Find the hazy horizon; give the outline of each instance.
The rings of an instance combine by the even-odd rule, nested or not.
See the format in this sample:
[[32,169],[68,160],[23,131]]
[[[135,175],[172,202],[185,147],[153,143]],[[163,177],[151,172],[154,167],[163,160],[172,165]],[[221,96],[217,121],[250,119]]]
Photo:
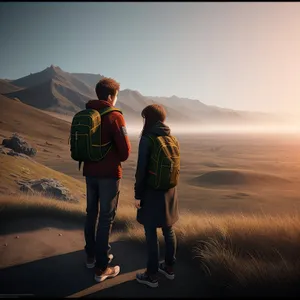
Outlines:
[[149,96],[170,97],[174,95],[181,98],[197,99],[205,104],[238,110],[300,115],[300,60],[298,56],[300,52],[300,3],[271,2],[271,3],[250,2],[240,3],[231,2],[165,3],[79,3],[0,3],[0,79],[16,79],[40,71],[53,64],[70,73],[90,73],[113,77],[121,83],[121,89],[138,90],[142,95]]
[[[175,134],[261,134],[280,135],[285,136],[291,134],[300,135],[300,123],[276,125],[264,124],[253,124],[243,125],[239,124],[234,125],[230,124],[217,125],[209,124],[201,124],[193,122],[189,123],[184,126],[183,124],[177,124],[173,121],[169,121],[167,116],[166,121],[165,120],[166,125],[170,126],[171,131]],[[133,136],[140,135],[143,125],[143,120],[138,121],[136,120],[132,120],[128,118],[126,121],[126,125],[128,133]],[[54,116],[71,123],[73,117],[50,112],[46,112],[46,113]]]

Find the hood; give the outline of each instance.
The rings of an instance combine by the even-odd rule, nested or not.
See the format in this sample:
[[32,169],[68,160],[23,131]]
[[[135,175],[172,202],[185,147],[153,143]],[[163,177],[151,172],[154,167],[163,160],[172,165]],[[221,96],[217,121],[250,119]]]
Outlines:
[[86,103],[86,109],[93,109],[98,110],[109,107],[112,107],[112,105],[108,102],[104,100],[91,100]]
[[171,131],[169,127],[165,124],[159,121],[159,122],[156,123],[149,131],[150,134],[154,134],[158,136],[166,136],[170,135]]

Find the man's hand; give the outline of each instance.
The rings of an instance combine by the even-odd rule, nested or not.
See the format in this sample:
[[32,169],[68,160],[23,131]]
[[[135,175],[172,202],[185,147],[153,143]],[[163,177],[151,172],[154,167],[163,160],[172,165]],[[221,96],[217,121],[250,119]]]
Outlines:
[[141,208],[140,204],[140,200],[135,200],[135,206],[138,210],[139,209]]

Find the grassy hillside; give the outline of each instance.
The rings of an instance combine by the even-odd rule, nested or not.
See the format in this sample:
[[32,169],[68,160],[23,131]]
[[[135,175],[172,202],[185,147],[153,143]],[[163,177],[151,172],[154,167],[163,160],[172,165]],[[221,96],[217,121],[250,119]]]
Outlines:
[[0,192],[5,194],[10,193],[16,194],[19,190],[19,186],[17,183],[18,180],[28,180],[46,178],[51,178],[56,179],[69,189],[73,195],[81,199],[84,199],[85,192],[85,188],[84,183],[64,174],[51,169],[35,161],[27,159],[17,157],[13,157],[8,155],[0,155],[0,175],[1,179],[0,184]]
[[41,139],[45,141],[52,141],[60,139],[63,139],[67,141],[70,128],[70,124],[67,122],[49,115],[38,109],[20,102],[10,99],[0,94],[0,132],[3,136],[4,131],[8,134],[13,132],[17,132],[31,139]]

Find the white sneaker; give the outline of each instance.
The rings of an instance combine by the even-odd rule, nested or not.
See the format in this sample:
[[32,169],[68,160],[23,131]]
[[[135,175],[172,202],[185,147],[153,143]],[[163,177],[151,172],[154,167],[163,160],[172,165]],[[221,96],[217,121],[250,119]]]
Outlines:
[[113,278],[117,276],[120,272],[120,268],[119,266],[115,266],[113,267],[106,267],[108,268],[104,271],[102,271],[98,269],[95,270],[95,274],[94,278],[96,282],[101,282],[109,278]]

